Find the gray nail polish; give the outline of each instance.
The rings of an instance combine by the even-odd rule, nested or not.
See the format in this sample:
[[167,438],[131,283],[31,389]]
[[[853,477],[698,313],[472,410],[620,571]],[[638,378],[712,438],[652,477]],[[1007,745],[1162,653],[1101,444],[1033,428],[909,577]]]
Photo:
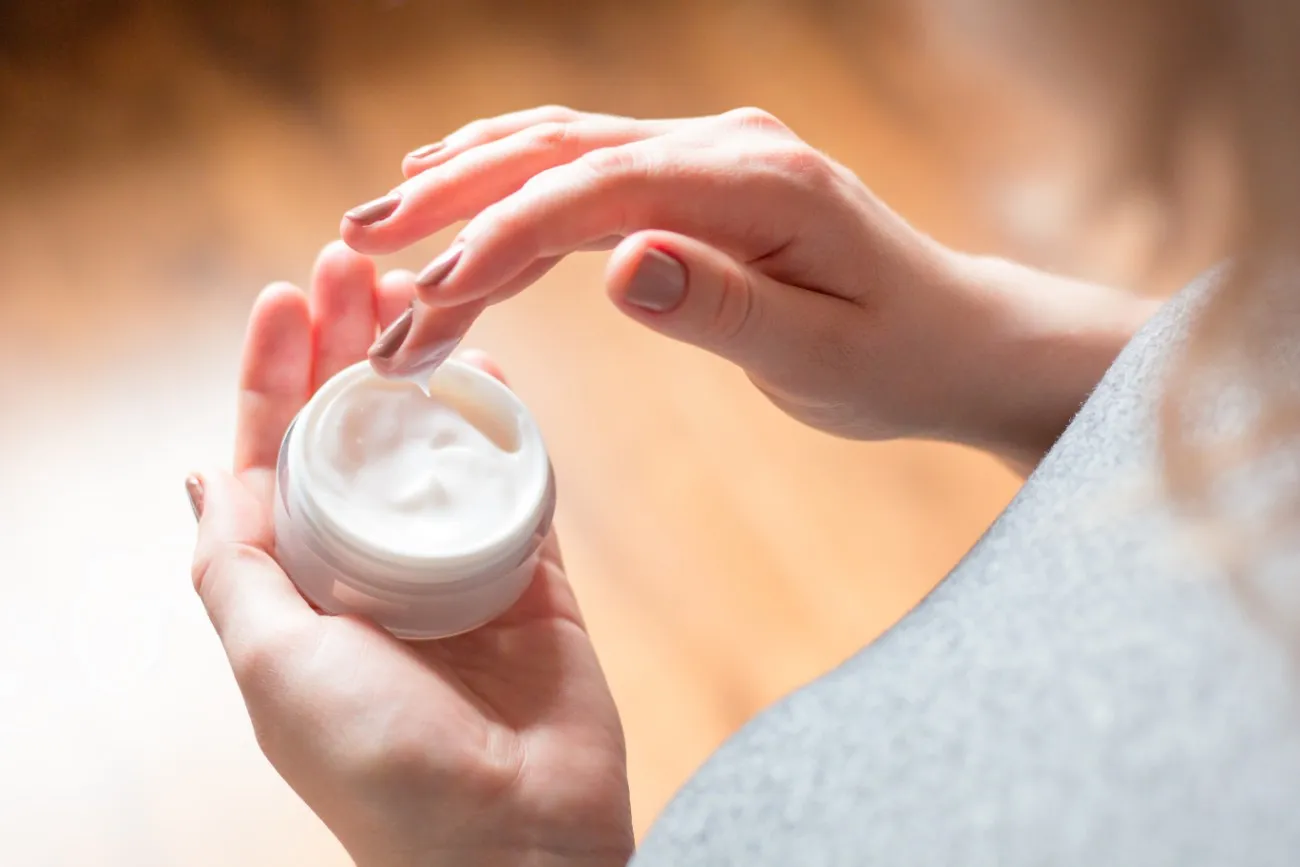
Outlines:
[[445,142],[439,142],[428,144],[410,152],[407,156],[410,159],[423,159],[429,157],[445,148]]
[[414,317],[414,307],[409,307],[402,315],[383,331],[368,352],[368,357],[372,360],[386,360],[392,357],[402,345],[411,330]]
[[186,492],[196,521],[201,519],[203,511],[205,494],[203,480],[197,475],[191,475],[185,479]]
[[402,201],[399,193],[393,192],[386,195],[356,207],[345,213],[346,218],[362,226],[367,226],[385,219],[393,214]]
[[678,306],[685,294],[687,273],[683,265],[675,258],[659,250],[649,249],[642,258],[628,285],[625,295],[627,303],[654,312],[667,312]]
[[415,279],[416,285],[423,288],[432,288],[444,280],[456,266],[464,250],[463,245],[457,244],[447,250],[427,266]]

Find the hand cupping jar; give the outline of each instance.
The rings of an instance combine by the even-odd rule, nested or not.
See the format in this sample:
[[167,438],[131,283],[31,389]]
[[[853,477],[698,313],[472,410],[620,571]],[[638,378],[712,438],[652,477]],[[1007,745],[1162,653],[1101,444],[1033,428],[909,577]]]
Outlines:
[[549,460],[535,420],[514,393],[478,368],[453,360],[441,365],[430,379],[427,393],[409,382],[381,379],[365,361],[341,372],[322,386],[291,425],[280,450],[275,497],[276,557],[305,598],[328,614],[363,614],[402,639],[433,639],[468,631],[500,615],[516,601],[531,582],[554,511],[555,491]]

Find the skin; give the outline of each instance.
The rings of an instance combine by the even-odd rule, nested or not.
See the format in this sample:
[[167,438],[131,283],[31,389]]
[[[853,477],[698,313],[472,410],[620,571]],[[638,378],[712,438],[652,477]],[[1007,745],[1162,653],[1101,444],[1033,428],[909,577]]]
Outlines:
[[[308,293],[283,283],[266,288],[254,306],[244,352],[234,473],[207,472],[193,576],[245,698],[260,745],[274,765],[363,866],[624,864],[632,851],[624,746],[619,720],[552,538],[529,592],[505,616],[471,634],[435,643],[403,644],[362,619],[320,615],[305,603],[273,558],[270,500],[279,443],[291,418],[326,378],[365,355],[377,333],[419,297],[408,336],[394,355],[374,363],[391,374],[459,338],[484,308],[522,291],[570,251],[612,248],[606,291],[617,308],[650,329],[730,359],[780,410],[827,433],[853,438],[928,437],[983,447],[1025,471],[1038,461],[1154,305],[1122,293],[947,249],[908,226],[844,168],[804,143],[772,116],[750,108],[710,118],[645,121],[546,107],[476,122],[455,132],[427,157],[407,156],[397,204],[376,219],[343,218],[343,240],[321,253]],[[436,285],[418,286],[409,272],[378,277],[367,255],[394,252],[464,218],[460,258]],[[636,275],[652,249],[681,265],[683,295],[670,309],[646,310],[631,297]]]
[[[906,437],[947,440],[985,448],[1025,470],[1035,464],[1154,305],[1128,294],[950,250],[912,228],[878,199],[850,171],[805,143],[771,114],[744,108],[713,117],[647,121],[545,107],[475,122],[445,137],[439,150],[424,158],[406,157],[397,207],[379,221],[342,220],[342,237],[353,249],[374,255],[395,252],[460,220],[468,220],[449,249],[463,249],[454,269],[434,286],[420,288],[415,327],[388,367],[393,373],[466,328],[484,308],[524,290],[564,256],[577,250],[613,248],[607,274],[607,293],[617,308],[648,327],[736,362],[773,404],[805,423],[838,436],[872,440]],[[667,312],[641,309],[627,295],[634,275],[649,249],[668,254],[686,268],[686,296]]]

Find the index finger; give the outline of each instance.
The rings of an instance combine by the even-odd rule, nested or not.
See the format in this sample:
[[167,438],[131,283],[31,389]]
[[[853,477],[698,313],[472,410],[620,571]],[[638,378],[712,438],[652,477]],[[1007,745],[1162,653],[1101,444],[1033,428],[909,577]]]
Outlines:
[[237,473],[256,468],[271,469],[275,467],[281,442],[289,424],[310,395],[312,367],[311,324],[307,297],[300,289],[288,283],[274,283],[263,290],[254,303],[245,339],[240,374],[236,429],[234,467]]

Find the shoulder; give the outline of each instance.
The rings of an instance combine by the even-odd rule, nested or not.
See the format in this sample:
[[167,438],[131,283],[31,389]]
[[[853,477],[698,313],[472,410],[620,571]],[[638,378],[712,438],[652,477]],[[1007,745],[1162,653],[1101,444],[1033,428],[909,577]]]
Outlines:
[[1146,484],[1154,470],[1152,425],[1163,365],[1213,279],[1211,275],[1169,303],[1126,350],[1024,491],[950,576],[908,617],[846,664],[767,711],[724,746],[678,796],[648,837],[638,864],[830,865],[871,863],[1024,865],[1121,863],[1282,865],[1300,845],[1300,829],[1289,814],[1300,795],[1300,722],[1286,659],[1236,604],[1229,589],[1178,545],[1177,530]]

